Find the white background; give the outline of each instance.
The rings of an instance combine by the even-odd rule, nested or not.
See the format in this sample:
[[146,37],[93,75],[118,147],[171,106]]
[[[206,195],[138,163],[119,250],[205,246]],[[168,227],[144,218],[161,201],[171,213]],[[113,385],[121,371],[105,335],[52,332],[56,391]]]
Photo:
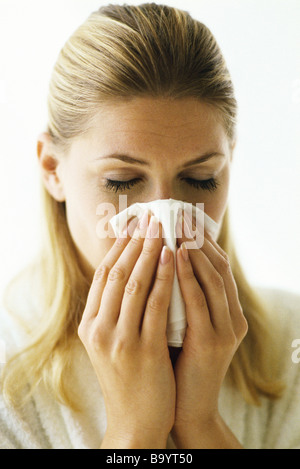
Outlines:
[[[249,279],[257,285],[279,288],[300,293],[300,62],[299,57],[300,35],[300,0],[163,0],[159,2],[185,9],[211,29],[222,49],[235,85],[239,108],[238,143],[235,153],[230,196],[232,226],[238,253]],[[11,277],[32,258],[39,243],[39,187],[36,157],[36,139],[38,134],[45,129],[47,116],[46,105],[47,92],[51,71],[59,51],[69,36],[92,12],[108,2],[96,0],[0,0],[0,149],[1,153],[0,180],[1,217],[0,242],[0,292]],[[132,4],[144,3],[128,0]]]

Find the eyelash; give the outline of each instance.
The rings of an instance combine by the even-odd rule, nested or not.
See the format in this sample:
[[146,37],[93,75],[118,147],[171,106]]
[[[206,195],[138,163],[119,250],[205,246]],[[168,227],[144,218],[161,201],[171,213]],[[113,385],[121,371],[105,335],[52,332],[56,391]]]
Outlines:
[[[206,190],[212,192],[216,190],[219,184],[215,178],[211,178],[206,180],[198,180],[191,178],[184,178],[184,180],[193,187],[199,190]],[[120,191],[129,190],[139,182],[140,182],[140,178],[136,178],[128,181],[119,181],[107,179],[105,184],[105,188],[109,190],[114,190],[114,192]]]

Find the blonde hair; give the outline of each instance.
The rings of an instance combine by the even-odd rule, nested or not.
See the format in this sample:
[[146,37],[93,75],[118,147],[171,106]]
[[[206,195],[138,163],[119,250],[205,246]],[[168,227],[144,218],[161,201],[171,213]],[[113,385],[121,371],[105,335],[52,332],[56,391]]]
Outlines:
[[[235,139],[237,107],[233,86],[226,64],[216,41],[208,28],[185,12],[174,8],[153,4],[146,4],[138,6],[126,6],[110,5],[95,12],[74,33],[62,49],[54,68],[49,91],[48,107],[49,113],[48,130],[55,148],[65,151],[74,139],[84,133],[88,128],[101,103],[130,99],[140,96],[165,97],[171,99],[194,97],[213,106],[222,122],[231,142]],[[39,322],[39,328],[32,336],[32,343],[9,362],[4,371],[2,386],[5,397],[15,404],[24,402],[23,398],[30,395],[41,381],[58,400],[77,409],[77,400],[68,384],[73,344],[89,290],[89,284],[80,268],[75,249],[67,224],[64,202],[56,202],[43,187],[44,210],[46,226],[44,248],[38,265],[43,287],[44,313]],[[220,246],[228,253],[238,289],[242,306],[249,325],[249,331],[232,361],[228,374],[234,386],[239,389],[248,402],[259,405],[261,394],[275,399],[280,396],[282,389],[281,383],[275,379],[276,356],[266,350],[274,350],[270,322],[265,306],[247,281],[238,262],[229,230],[228,213],[227,209],[219,239]],[[17,398],[25,388],[30,377],[30,386],[20,399]]]

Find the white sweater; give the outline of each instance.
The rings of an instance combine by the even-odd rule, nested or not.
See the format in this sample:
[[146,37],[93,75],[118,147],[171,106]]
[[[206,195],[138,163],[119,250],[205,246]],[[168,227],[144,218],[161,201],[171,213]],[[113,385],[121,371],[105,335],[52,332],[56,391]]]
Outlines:
[[[80,396],[85,409],[80,413],[75,413],[49,396],[43,388],[38,389],[29,403],[21,411],[8,408],[0,395],[0,449],[96,449],[100,447],[106,428],[106,418],[104,402],[98,382],[86,352],[78,339],[74,352],[72,387]],[[238,391],[230,388],[228,384],[223,384],[219,401],[220,414],[245,449],[300,449],[300,364],[292,362],[292,354],[297,355],[291,345],[295,339],[300,339],[300,296],[286,292],[260,289],[265,299],[270,302],[270,307],[278,312],[282,327],[282,337],[278,342],[285,365],[285,375],[287,389],[282,399],[273,402],[263,398],[261,407],[252,406],[246,403]],[[5,343],[7,357],[21,346],[23,331],[13,321],[10,315],[2,308],[0,318],[0,340]],[[25,321],[29,321],[36,305],[31,298],[26,298],[26,292],[21,290],[15,299]],[[174,448],[171,438],[169,438],[167,448]]]

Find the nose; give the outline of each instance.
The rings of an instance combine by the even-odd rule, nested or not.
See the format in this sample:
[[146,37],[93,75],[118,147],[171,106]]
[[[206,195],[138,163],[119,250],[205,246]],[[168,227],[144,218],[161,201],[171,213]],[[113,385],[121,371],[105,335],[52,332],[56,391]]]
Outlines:
[[170,198],[175,199],[179,196],[178,192],[179,191],[174,188],[170,182],[170,181],[163,180],[156,180],[153,189],[150,193],[150,197],[149,201],[151,200],[168,199]]

